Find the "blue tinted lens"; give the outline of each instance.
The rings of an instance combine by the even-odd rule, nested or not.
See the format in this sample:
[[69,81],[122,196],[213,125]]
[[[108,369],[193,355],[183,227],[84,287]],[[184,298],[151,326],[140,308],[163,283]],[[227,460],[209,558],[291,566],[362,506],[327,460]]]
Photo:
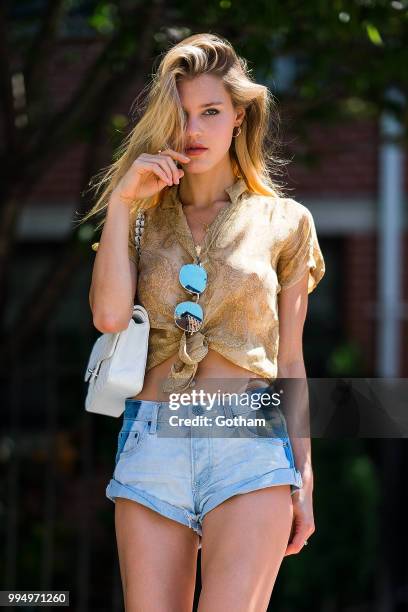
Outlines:
[[181,267],[179,275],[179,280],[184,289],[193,294],[201,294],[205,290],[207,283],[207,274],[205,269],[201,266],[197,264],[186,264]]
[[176,325],[182,329],[191,333],[197,331],[201,328],[203,321],[203,311],[200,305],[194,302],[187,301],[180,303],[176,306],[174,316]]

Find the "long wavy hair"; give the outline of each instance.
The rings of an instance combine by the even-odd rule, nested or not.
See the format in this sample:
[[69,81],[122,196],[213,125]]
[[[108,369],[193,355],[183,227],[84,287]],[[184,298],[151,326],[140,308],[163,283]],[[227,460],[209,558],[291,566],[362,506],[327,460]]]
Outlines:
[[[278,140],[279,118],[274,97],[266,86],[254,82],[246,60],[237,55],[230,42],[220,36],[207,32],[187,37],[167,50],[161,60],[156,73],[152,75],[151,83],[145,88],[146,94],[137,110],[141,111],[139,120],[120,145],[115,155],[115,161],[101,172],[89,183],[97,195],[97,202],[78,223],[83,223],[94,215],[102,213],[107,207],[110,195],[136,158],[143,153],[156,154],[159,149],[170,148],[177,151],[185,151],[185,118],[176,84],[181,78],[191,78],[204,74],[219,76],[230,95],[234,107],[243,106],[246,111],[239,136],[232,139],[230,157],[234,176],[244,178],[248,188],[252,193],[277,197],[283,196],[280,186],[269,175],[281,173],[280,166],[288,162],[277,156],[275,152],[280,144]],[[131,233],[137,212],[157,206],[170,186],[166,186],[157,194],[151,197],[132,201],[129,206]],[[104,224],[106,213],[96,229]]]

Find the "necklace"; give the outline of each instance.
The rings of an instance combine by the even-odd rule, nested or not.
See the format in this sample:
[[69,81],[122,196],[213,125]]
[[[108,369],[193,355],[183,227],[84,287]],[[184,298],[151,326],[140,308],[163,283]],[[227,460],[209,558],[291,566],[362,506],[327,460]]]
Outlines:
[[[207,240],[208,232],[212,225],[217,225],[217,219],[218,221],[218,225],[222,218],[224,221],[229,211],[233,212],[236,208],[231,200],[220,210],[218,212],[216,216],[211,223],[208,224],[198,221],[207,230],[203,242],[203,247],[196,244],[190,227],[189,230],[196,255],[195,259],[197,264],[201,265],[207,261],[206,259],[201,260],[203,248],[205,249],[204,254],[207,253],[219,234],[220,228],[217,226],[213,228],[213,235],[209,244],[205,244]],[[189,227],[187,222],[183,203],[179,200],[186,224]]]
[[[196,251],[197,255],[197,263],[200,265],[205,262],[202,261],[200,256],[201,256],[202,247],[203,246],[194,244],[195,251]],[[210,243],[206,246],[206,252],[208,252],[214,241],[218,236],[218,232],[215,232]],[[203,242],[205,242],[206,236],[204,240]],[[194,243],[194,239],[193,238],[193,243]]]
[[[191,235],[193,239],[193,242],[195,250],[197,254],[197,263],[201,263],[200,260],[200,256],[202,248],[201,245],[195,244],[194,238],[192,233],[190,229],[190,231]],[[207,235],[211,223],[205,223],[201,221],[196,221],[204,228]],[[184,207],[182,204],[182,208],[185,215],[184,209]],[[205,235],[204,240],[205,242],[206,237]]]
[[[197,222],[202,226],[204,227],[206,232],[207,232],[211,223],[209,224],[203,222],[198,220]],[[183,204],[182,203],[182,208],[185,216],[185,213],[184,208],[185,208]]]

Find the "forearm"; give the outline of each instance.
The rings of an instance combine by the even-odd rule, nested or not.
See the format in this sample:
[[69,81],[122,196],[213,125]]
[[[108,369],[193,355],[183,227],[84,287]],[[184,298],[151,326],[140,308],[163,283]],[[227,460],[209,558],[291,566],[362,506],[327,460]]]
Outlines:
[[[281,398],[281,407],[286,420],[288,433],[292,446],[296,468],[300,471],[305,488],[313,489],[313,477],[311,455],[311,441],[309,433],[309,426],[310,422],[309,413],[309,398],[307,380],[303,358],[290,364],[278,364],[278,379],[282,378],[284,392]],[[295,380],[289,380],[285,383],[285,379],[297,379]]]
[[133,302],[131,269],[128,254],[129,220],[129,207],[114,193],[111,197],[109,202],[105,221],[94,263],[89,299],[95,326],[102,331],[116,331],[121,327],[126,327],[130,319]]

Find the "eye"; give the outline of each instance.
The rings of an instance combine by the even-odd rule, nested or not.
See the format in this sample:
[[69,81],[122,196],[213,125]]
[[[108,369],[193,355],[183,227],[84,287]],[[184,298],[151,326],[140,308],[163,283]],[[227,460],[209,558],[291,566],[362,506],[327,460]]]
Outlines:
[[216,113],[214,114],[219,114],[219,111],[218,110],[214,108],[209,108],[211,109],[206,109],[208,110],[204,112],[213,111]]

